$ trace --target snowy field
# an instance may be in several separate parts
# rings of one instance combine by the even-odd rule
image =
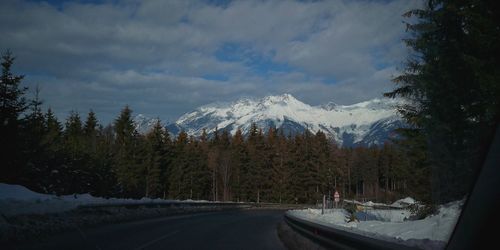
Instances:
[[[334,209],[326,210],[325,214],[321,215],[321,209],[292,210],[287,212],[291,215],[317,223],[327,226],[357,233],[372,237],[378,237],[384,239],[388,237],[400,240],[427,240],[447,242],[451,234],[460,214],[463,201],[457,201],[440,206],[437,213],[420,220],[410,220],[411,213],[406,209],[372,209],[368,206],[368,208],[358,213],[360,221],[348,222],[349,214],[345,209]],[[390,206],[404,205],[413,200],[409,197],[404,200],[399,200]],[[364,205],[370,205],[370,203],[359,203]]]
[[[6,216],[29,214],[40,214],[64,212],[74,209],[82,205],[95,205],[118,204],[151,203],[159,204],[163,203],[184,202],[208,202],[206,201],[198,201],[188,200],[184,201],[156,199],[145,198],[139,199],[129,199],[107,198],[94,197],[89,194],[80,194],[60,196],[36,193],[22,186],[0,183],[0,214]]]

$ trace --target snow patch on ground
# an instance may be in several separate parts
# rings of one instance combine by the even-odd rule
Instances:
[[[324,225],[366,235],[384,238],[389,237],[402,240],[422,240],[426,239],[436,241],[447,242],[454,228],[460,214],[462,205],[464,201],[456,201],[440,206],[437,214],[429,216],[421,220],[408,220],[411,214],[407,209],[390,209],[386,210],[376,209],[369,209],[362,211],[367,214],[368,221],[348,222],[349,213],[343,209],[326,210],[322,216],[320,209],[292,210],[287,212],[291,215]],[[412,199],[405,198],[403,202],[408,204],[416,202]],[[392,205],[402,205],[398,203]]]
[[[415,199],[414,199],[410,197],[406,197],[406,198],[395,201],[391,206],[400,207],[405,207],[409,205],[412,205],[416,203]]]
[[[362,202],[354,200],[350,200],[346,199],[342,200],[346,203],[349,203],[366,207],[373,207],[400,208],[405,208],[409,206],[417,203],[414,199],[410,197],[406,197],[406,198],[398,200],[391,204],[377,203],[375,203],[371,201],[366,202]]]
[[[403,222],[409,219],[411,215],[411,212],[405,209],[404,210],[388,209],[367,209],[362,212],[367,214],[369,218],[374,218],[373,220],[385,222]],[[362,217],[358,219],[362,220]]]
[[[175,200],[151,199],[150,198],[134,199],[105,198],[95,197],[89,194],[81,194],[57,196],[56,195],[42,194],[34,192],[23,186],[0,183],[0,215],[9,216],[27,214],[37,214],[56,213],[71,210],[83,205],[96,205],[119,204],[150,203],[163,203],[182,202]],[[188,202],[197,202],[192,200],[187,201]],[[199,201],[203,203],[207,201]]]
[[[67,230],[73,230],[77,227],[119,222],[181,214],[219,211],[224,209],[249,208],[246,204],[234,203],[230,206],[221,206],[219,202],[196,201],[192,200],[181,201],[143,198],[144,199],[123,199],[94,197],[89,194],[84,194],[60,196],[36,193],[20,185],[13,185],[0,183],[0,245],[4,247],[5,243],[14,244],[31,240],[37,240],[50,235]],[[210,203],[200,206],[193,205],[193,202]],[[156,206],[160,204],[171,204],[175,202],[175,206]],[[141,204],[132,208],[122,205],[132,205]],[[185,202],[189,205],[184,206]]]

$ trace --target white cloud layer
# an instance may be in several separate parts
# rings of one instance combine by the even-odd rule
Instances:
[[[148,0],[105,1],[97,4],[65,3],[57,6],[42,2],[5,0],[0,2],[0,50],[11,49],[17,58],[16,71],[27,75],[26,82],[30,85],[40,84],[46,104],[63,116],[73,109],[86,113],[92,107],[105,122],[111,121],[125,104],[129,104],[136,112],[172,119],[193,108],[214,101],[226,101],[242,96],[258,96],[288,92],[311,104],[333,101],[344,105],[376,97],[391,88],[390,78],[397,73],[396,69],[405,58],[407,52],[401,41],[404,31],[402,13],[419,5],[421,1],[398,0],[390,1],[235,1],[223,6],[212,5],[205,2]],[[226,44],[233,44],[246,51],[239,60],[223,60],[216,56]],[[269,61],[264,65],[249,65],[250,54]],[[210,80],[209,75],[224,76],[224,80]],[[285,66],[287,70],[274,70],[275,65]],[[254,67],[266,68],[263,73]]]

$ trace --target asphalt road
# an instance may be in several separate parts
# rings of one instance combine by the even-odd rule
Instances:
[[[19,249],[153,249],[285,249],[277,235],[277,224],[282,220],[284,211],[276,210],[234,210],[230,211],[185,215],[144,220],[82,229],[77,229],[54,236],[43,241],[26,246],[15,246]]]

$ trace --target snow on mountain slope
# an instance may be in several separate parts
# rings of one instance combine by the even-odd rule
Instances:
[[[136,131],[142,134],[146,134],[148,132],[152,129],[158,120],[158,118],[150,118],[144,115],[140,114],[137,114],[133,119]]]
[[[405,125],[397,114],[395,107],[400,101],[391,99],[375,99],[351,105],[338,105],[331,102],[325,105],[317,106],[311,106],[298,100],[289,94],[275,96],[268,96],[261,99],[244,98],[231,103],[214,103],[200,107],[193,111],[182,116],[174,123],[168,124],[167,129],[175,135],[183,129],[190,135],[199,136],[205,128],[208,134],[216,129],[228,129],[233,135],[239,127],[245,134],[249,129],[252,123],[255,123],[265,131],[271,126],[285,130],[285,134],[292,133],[300,133],[307,130],[313,133],[321,131],[338,143],[344,146],[381,144],[393,135],[392,130]]]

